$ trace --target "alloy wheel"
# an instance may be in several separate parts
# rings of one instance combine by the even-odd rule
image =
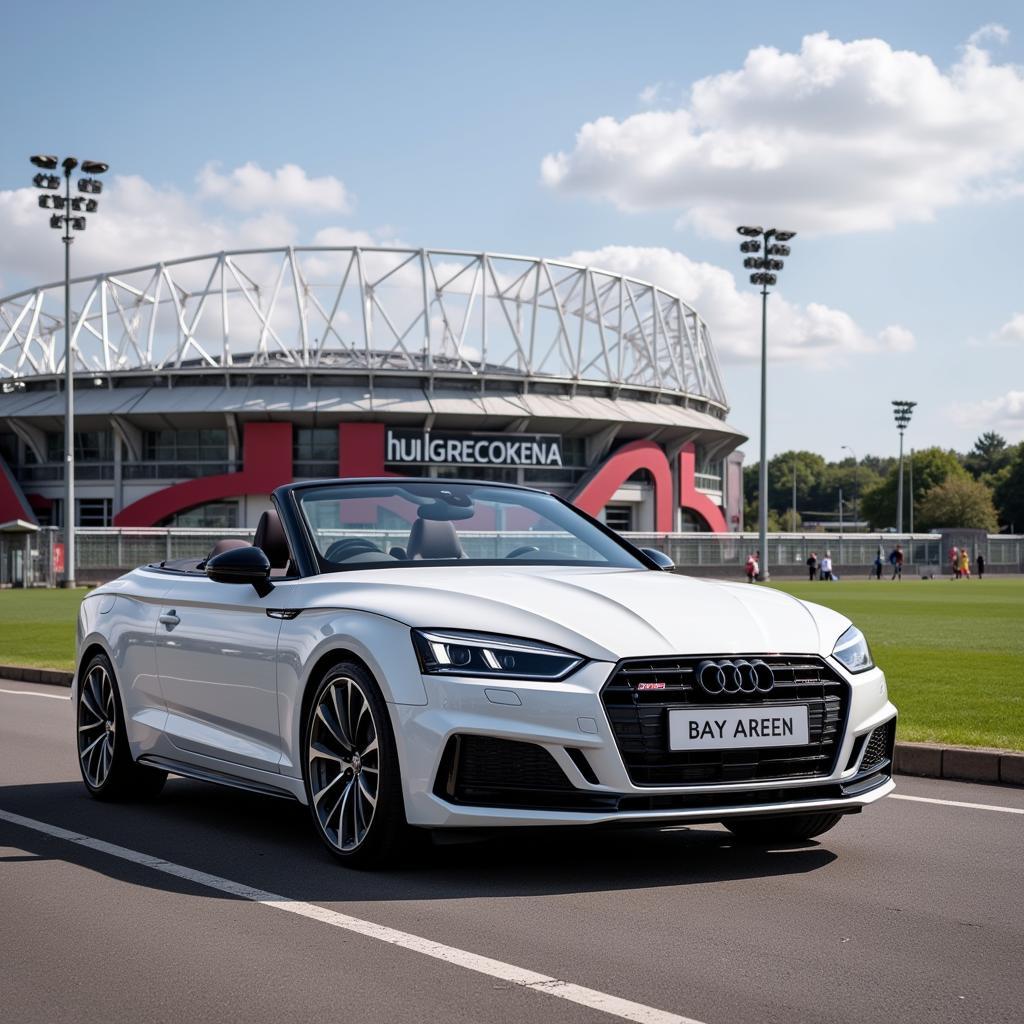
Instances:
[[[114,759],[117,730],[116,702],[111,678],[102,664],[96,664],[90,669],[82,685],[78,705],[78,753],[83,773],[89,785],[95,789],[101,788],[108,778]]]
[[[308,759],[311,799],[322,830],[331,844],[343,852],[353,851],[363,842],[371,826],[376,808],[380,778],[380,760],[377,732],[368,698],[360,685],[352,678],[343,676],[331,680],[320,693],[313,712],[308,741]]]

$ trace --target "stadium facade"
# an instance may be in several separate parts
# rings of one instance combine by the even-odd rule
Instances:
[[[212,254],[82,278],[73,282],[72,321],[76,416],[76,520],[79,526],[254,527],[273,487],[292,479],[391,473],[502,480],[550,489],[623,531],[738,530],[742,524],[741,433],[727,423],[728,403],[707,325],[681,298],[630,277],[553,260],[472,252],[413,249],[299,247]],[[63,525],[63,282],[0,298],[0,521]]]

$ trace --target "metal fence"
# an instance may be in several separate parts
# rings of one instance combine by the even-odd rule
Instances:
[[[167,560],[204,558],[218,538],[235,537],[251,540],[254,531],[242,529],[128,528],[93,528],[77,530],[77,578],[84,583],[108,579],[139,565]],[[843,534],[804,533],[768,535],[768,568],[784,576],[803,572],[806,560],[813,551],[820,559],[828,550],[837,569],[866,574],[880,550],[884,561],[897,542],[903,546],[908,572],[945,569],[942,537],[935,534]],[[757,534],[680,533],[676,534],[632,533],[624,535],[637,546],[657,548],[669,555],[680,569],[741,575],[747,557],[759,547]],[[0,535],[0,586],[54,586],[60,579],[57,555],[62,531],[46,527],[36,532]],[[989,535],[971,552],[973,565],[978,554],[984,554],[987,568],[999,572],[1024,572],[1024,536]],[[500,556],[513,538],[505,535],[496,547],[494,534],[463,534],[464,545],[471,556]],[[407,537],[400,532],[387,531],[379,537],[385,550],[393,544],[406,544]],[[516,543],[536,543],[539,535],[526,533],[514,537]]]
[[[767,535],[767,563],[770,571],[803,570],[812,551],[820,560],[828,551],[835,566],[864,566],[865,573],[880,552],[884,562],[896,544],[902,545],[906,564],[914,566],[938,566],[944,563],[941,536],[933,534],[854,534],[812,533],[798,534],[781,533]],[[669,555],[678,566],[699,568],[730,567],[742,569],[749,555],[759,548],[758,534],[712,533],[656,534],[624,534],[636,546],[657,548]],[[1010,558],[1015,566],[1020,564],[1023,538],[1008,538],[1014,543],[1001,545],[998,552],[1000,558]]]

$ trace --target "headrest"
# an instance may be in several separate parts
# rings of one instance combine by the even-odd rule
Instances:
[[[456,559],[466,557],[455,529],[451,522],[416,518],[412,525],[407,553],[409,559]]]
[[[240,538],[226,538],[217,541],[205,559],[206,562],[225,551],[250,546],[247,540]]]
[[[272,509],[262,513],[255,532],[254,545],[262,550],[266,555],[273,569],[281,569],[286,567],[290,557],[286,536],[277,511]]]

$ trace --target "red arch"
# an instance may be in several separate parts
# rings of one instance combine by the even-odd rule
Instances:
[[[679,478],[680,484],[679,505],[694,512],[702,518],[713,532],[728,532],[728,526],[722,510],[708,497],[696,489],[695,478],[695,445],[688,442],[679,454]]]
[[[672,532],[673,490],[670,466],[663,450],[652,441],[634,441],[623,446],[610,455],[594,474],[571,499],[575,505],[592,516],[597,516],[625,481],[634,473],[640,470],[647,470],[653,476],[655,497],[655,532]]]
[[[268,495],[277,487],[292,480],[292,427],[290,423],[261,422],[244,424],[243,467],[241,472],[198,478],[159,490],[127,506],[114,517],[114,526],[135,527],[153,526],[175,514],[211,502],[248,494]]]

